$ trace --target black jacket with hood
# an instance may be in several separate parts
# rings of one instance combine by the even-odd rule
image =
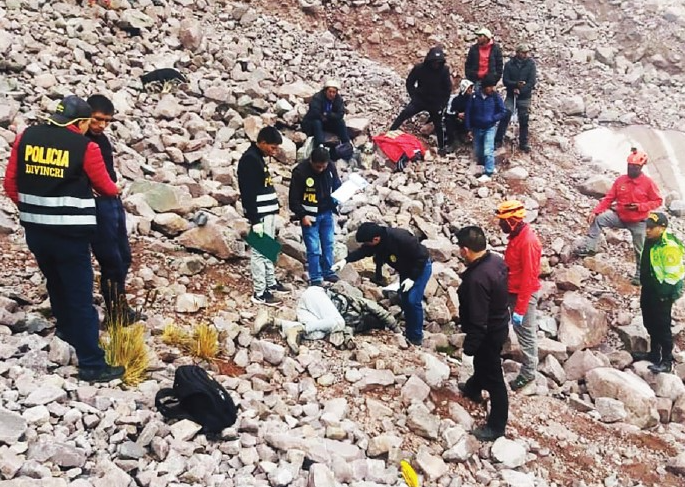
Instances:
[[[505,64],[502,81],[507,89],[507,93],[513,95],[513,90],[517,88],[519,81],[525,81],[525,85],[519,89],[518,99],[523,100],[530,99],[536,84],[536,66],[534,60],[530,58],[522,59],[514,56]]]
[[[465,64],[465,77],[475,83],[476,82],[482,80],[478,78],[480,51],[480,47],[478,42],[470,47]],[[503,57],[499,45],[493,42],[488,61],[488,70],[485,76],[492,75],[498,81],[502,78],[503,70]]]
[[[446,64],[445,56],[442,47],[433,47],[429,51],[422,63],[416,64],[409,74],[406,80],[406,85],[407,91],[412,101],[425,107],[431,110],[440,110],[446,106],[450,96],[452,88],[451,78],[449,68]],[[438,67],[434,68],[433,63],[438,61]]]

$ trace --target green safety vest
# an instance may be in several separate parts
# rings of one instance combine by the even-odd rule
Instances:
[[[667,230],[662,235],[659,241],[651,248],[650,257],[651,266],[655,277],[659,283],[673,285],[678,284],[685,276],[685,266],[683,263],[683,257],[685,253],[685,245],[676,237]]]

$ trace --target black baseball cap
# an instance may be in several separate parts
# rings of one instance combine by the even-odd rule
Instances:
[[[646,221],[646,225],[650,227],[660,226],[667,227],[668,225],[668,219],[665,213],[659,212],[653,212],[649,214],[649,215]]]
[[[48,117],[48,120],[54,124],[63,127],[69,125],[78,120],[88,119],[91,118],[92,110],[89,104],[81,98],[75,95],[68,95],[58,104],[53,114]]]

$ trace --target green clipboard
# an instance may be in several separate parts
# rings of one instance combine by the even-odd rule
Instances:
[[[249,246],[256,250],[266,257],[271,261],[275,263],[277,260],[282,247],[282,246],[278,241],[266,234],[260,237],[252,229],[245,239]]]

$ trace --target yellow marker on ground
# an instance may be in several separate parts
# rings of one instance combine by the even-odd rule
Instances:
[[[405,459],[400,462],[401,471],[403,478],[406,483],[408,487],[420,487],[418,476],[414,470],[411,466]]]

